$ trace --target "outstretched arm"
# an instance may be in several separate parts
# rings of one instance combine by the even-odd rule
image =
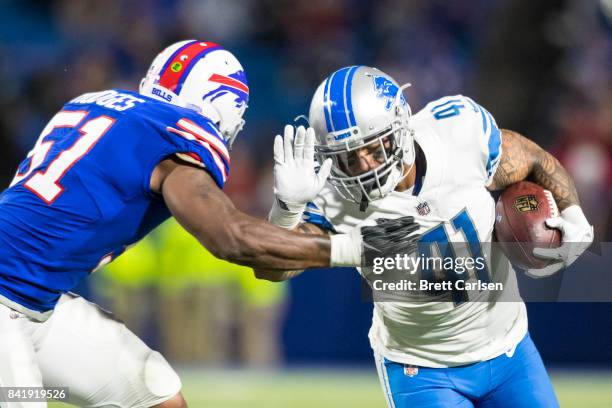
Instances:
[[[498,190],[503,189],[510,185],[526,179],[533,181],[551,192],[561,211],[573,205],[579,205],[578,195],[573,181],[567,172],[556,158],[535,143],[516,132],[502,129],[502,154],[500,162],[492,182],[489,186],[489,190]]]
[[[413,249],[416,237],[413,233],[418,228],[411,216],[392,220],[378,219],[376,225],[356,227],[347,234],[328,235],[309,235],[287,230],[247,215],[236,209],[229,199],[217,186],[207,172],[190,165],[182,164],[174,159],[168,159],[159,164],[154,171],[151,181],[152,190],[161,193],[168,207],[179,223],[217,257],[236,263],[262,269],[295,271],[311,267],[340,266],[363,266],[371,262],[369,253],[385,254],[389,253],[408,252]]]
[[[303,269],[309,267],[321,267],[330,265],[330,239],[326,236],[305,235],[277,227],[265,221],[254,218],[238,210],[229,199],[216,185],[207,172],[194,167],[167,160],[163,164],[167,169],[160,190],[168,207],[179,223],[217,257],[247,266],[285,270]]]
[[[278,282],[291,279],[301,274],[304,270],[279,271],[279,270],[256,268],[254,271],[255,275],[258,279],[262,279],[274,282]],[[320,235],[327,235],[327,232],[313,224],[307,223],[300,223],[294,230],[298,231],[305,234]]]

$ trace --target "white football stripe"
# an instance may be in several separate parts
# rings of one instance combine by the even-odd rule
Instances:
[[[180,128],[184,130],[194,134],[198,137],[202,139],[211,145],[229,162],[229,153],[224,143],[215,136],[205,130],[191,121],[187,119],[181,119],[177,124]]]
[[[223,182],[225,182],[227,178],[227,174],[225,169],[225,165],[223,161],[217,152],[208,143],[203,141],[199,139],[191,133],[182,131],[171,127],[167,127],[166,129],[171,132],[179,135],[189,140],[193,140],[197,142],[201,145],[206,148],[211,155],[223,177]]]

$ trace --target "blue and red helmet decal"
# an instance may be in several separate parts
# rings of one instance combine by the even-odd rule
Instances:
[[[177,94],[179,94],[185,80],[196,62],[213,50],[221,49],[220,45],[210,42],[192,41],[177,49],[168,60],[160,72],[159,85],[164,87]]]
[[[224,49],[219,45],[211,42],[203,42],[195,40],[185,44],[174,52],[162,68],[158,84],[168,89],[177,94],[179,94],[186,79],[192,69],[198,61],[212,51]],[[248,103],[249,91],[246,75],[242,69],[236,72],[228,75],[224,75],[216,73],[212,74],[207,80],[219,84],[219,88],[216,88],[204,95],[203,100],[210,98],[213,100],[222,95],[228,92],[235,94],[237,107]]]
[[[218,87],[210,91],[203,96],[204,100],[210,99],[212,101],[221,96],[227,93],[231,93],[235,95],[235,101],[237,107],[248,104],[249,96],[249,89],[244,71],[240,70],[227,76],[215,73],[208,79],[210,82],[219,83]]]

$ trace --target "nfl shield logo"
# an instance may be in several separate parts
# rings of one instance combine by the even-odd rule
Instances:
[[[416,208],[418,212],[419,215],[424,216],[430,213],[430,209],[428,204],[427,202],[423,202],[419,204],[418,204]]]
[[[534,211],[538,209],[539,203],[535,195],[522,195],[524,196],[517,197],[513,205],[515,209],[519,212],[527,212]]]
[[[412,366],[404,366],[404,374],[409,377],[413,377],[417,375],[418,373],[418,367]]]

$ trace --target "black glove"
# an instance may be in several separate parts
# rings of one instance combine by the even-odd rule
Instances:
[[[409,254],[415,251],[419,239],[421,235],[415,232],[419,229],[419,225],[415,221],[413,216],[406,216],[395,219],[388,219],[382,218],[376,219],[376,225],[370,226],[365,226],[361,228],[363,244],[362,261],[362,266],[372,266],[374,258],[385,257],[394,257],[398,254]]]

